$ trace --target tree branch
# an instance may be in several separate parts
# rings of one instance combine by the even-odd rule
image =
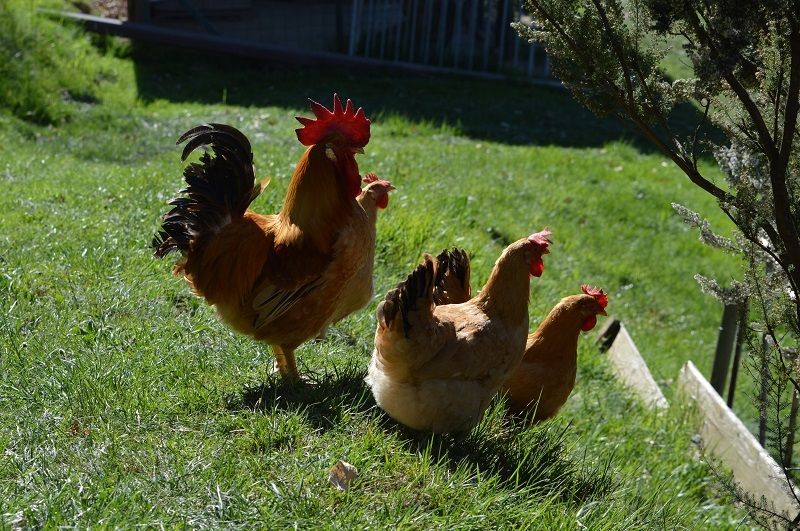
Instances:
[[[702,176],[692,163],[681,156],[668,146],[643,119],[630,98],[624,98],[619,94],[626,89],[622,89],[606,76],[601,74],[602,82],[605,87],[605,91],[616,100],[618,105],[628,113],[622,116],[631,121],[641,134],[683,171],[695,185],[699,187],[722,202],[733,203],[736,198]],[[587,56],[586,48],[580,46],[569,36],[564,27],[539,0],[529,0],[529,4],[546,20],[569,47],[575,59],[579,60],[587,72],[593,73],[597,72],[591,56]],[[632,96],[632,85],[627,94]],[[629,75],[625,74],[626,79],[630,81]]]
[[[656,101],[655,95],[651,88],[647,83],[645,74],[641,69],[638,61],[634,60],[629,62],[624,48],[620,42],[608,18],[606,10],[598,0],[593,0],[593,2],[603,25],[604,31],[611,41],[614,52],[623,68],[628,94],[628,98],[631,109],[635,109],[635,95],[632,83],[631,68],[638,75],[639,81],[652,102]],[[655,116],[661,126],[676,146],[681,147],[666,118],[659,110],[649,105],[642,104],[647,107],[651,114]]]
[[[760,111],[748,92],[741,83],[730,68],[725,68],[722,72],[722,76],[736,95],[744,107],[754,124],[758,135],[759,141],[771,162],[776,159],[778,153],[763,117]],[[698,19],[698,14],[691,9],[686,9],[687,19],[702,43],[709,47],[712,59],[714,59],[718,66],[722,66],[720,59],[721,55],[714,40]]]
[[[800,28],[796,22],[790,22],[791,27],[790,46],[791,63],[783,132],[779,154],[775,163],[774,171],[770,172],[773,194],[777,227],[792,262],[798,270],[800,276],[800,235],[792,219],[789,193],[786,181],[786,175],[796,129],[798,114],[800,107],[800,55]],[[775,109],[776,114],[780,109]]]

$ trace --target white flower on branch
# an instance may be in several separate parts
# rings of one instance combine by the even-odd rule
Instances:
[[[697,213],[677,203],[671,203],[673,208],[687,225],[699,229],[701,241],[709,246],[733,252],[737,251],[738,248],[733,241],[717,234],[712,231],[709,222]]]
[[[700,286],[701,290],[712,295],[724,304],[729,305],[736,305],[744,303],[747,299],[749,295],[749,289],[747,285],[737,281],[733,280],[728,288],[723,287],[714,279],[709,278],[697,273],[694,278]]]

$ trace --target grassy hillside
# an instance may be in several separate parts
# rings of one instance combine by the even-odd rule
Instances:
[[[694,286],[693,273],[730,277],[737,265],[703,247],[670,210],[671,200],[714,215],[714,206],[667,164],[614,123],[594,119],[557,90],[518,85],[328,69],[267,67],[235,60],[143,48],[124,59],[88,50],[109,74],[92,81],[95,101],[65,101],[68,118],[52,128],[34,124],[12,105],[1,111],[0,221],[0,435],[6,458],[0,461],[0,517],[6,525],[53,526],[207,525],[217,527],[515,527],[584,529],[735,528],[745,517],[715,487],[707,466],[697,457],[685,410],[675,407],[661,417],[642,409],[612,378],[588,335],[581,343],[579,384],[560,418],[531,429],[504,420],[500,403],[469,436],[436,437],[404,430],[378,409],[362,380],[371,347],[376,299],[411,270],[422,252],[458,244],[472,253],[474,286],[481,285],[504,244],[548,225],[555,241],[543,277],[533,283],[530,311],[533,327],[561,296],[577,292],[582,282],[600,285],[611,293],[610,312],[625,322],[661,384],[669,384],[686,358],[709,366],[721,309]],[[300,148],[293,133],[308,96],[328,104],[334,90],[364,106],[373,122],[372,139],[359,165],[393,181],[398,189],[379,221],[375,301],[332,329],[327,339],[302,346],[297,356],[317,385],[296,391],[269,378],[269,349],[232,333],[170,271],[171,264],[152,260],[148,244],[168,200],[181,185],[177,135],[200,122],[233,123],[251,137],[259,175],[272,175],[272,184],[253,206],[263,213],[278,210]],[[340,458],[355,464],[361,473],[348,493],[337,492],[326,483],[327,471]]]

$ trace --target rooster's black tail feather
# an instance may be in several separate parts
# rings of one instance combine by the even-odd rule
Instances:
[[[241,217],[262,188],[255,184],[252,150],[248,139],[236,128],[222,124],[210,123],[193,128],[182,135],[176,143],[187,142],[182,153],[183,161],[198,147],[209,147],[213,154],[205,152],[197,163],[191,163],[184,169],[184,178],[187,185],[169,204],[174,207],[164,215],[161,228],[152,241],[155,256],[161,258],[173,251],[189,252],[198,242],[214,234],[233,220]]]

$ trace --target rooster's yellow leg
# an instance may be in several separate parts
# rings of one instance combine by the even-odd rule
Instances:
[[[294,353],[294,349],[290,349],[275,345],[271,345],[273,351],[276,359],[277,368],[283,378],[295,382],[299,382],[301,378],[297,368]]]

